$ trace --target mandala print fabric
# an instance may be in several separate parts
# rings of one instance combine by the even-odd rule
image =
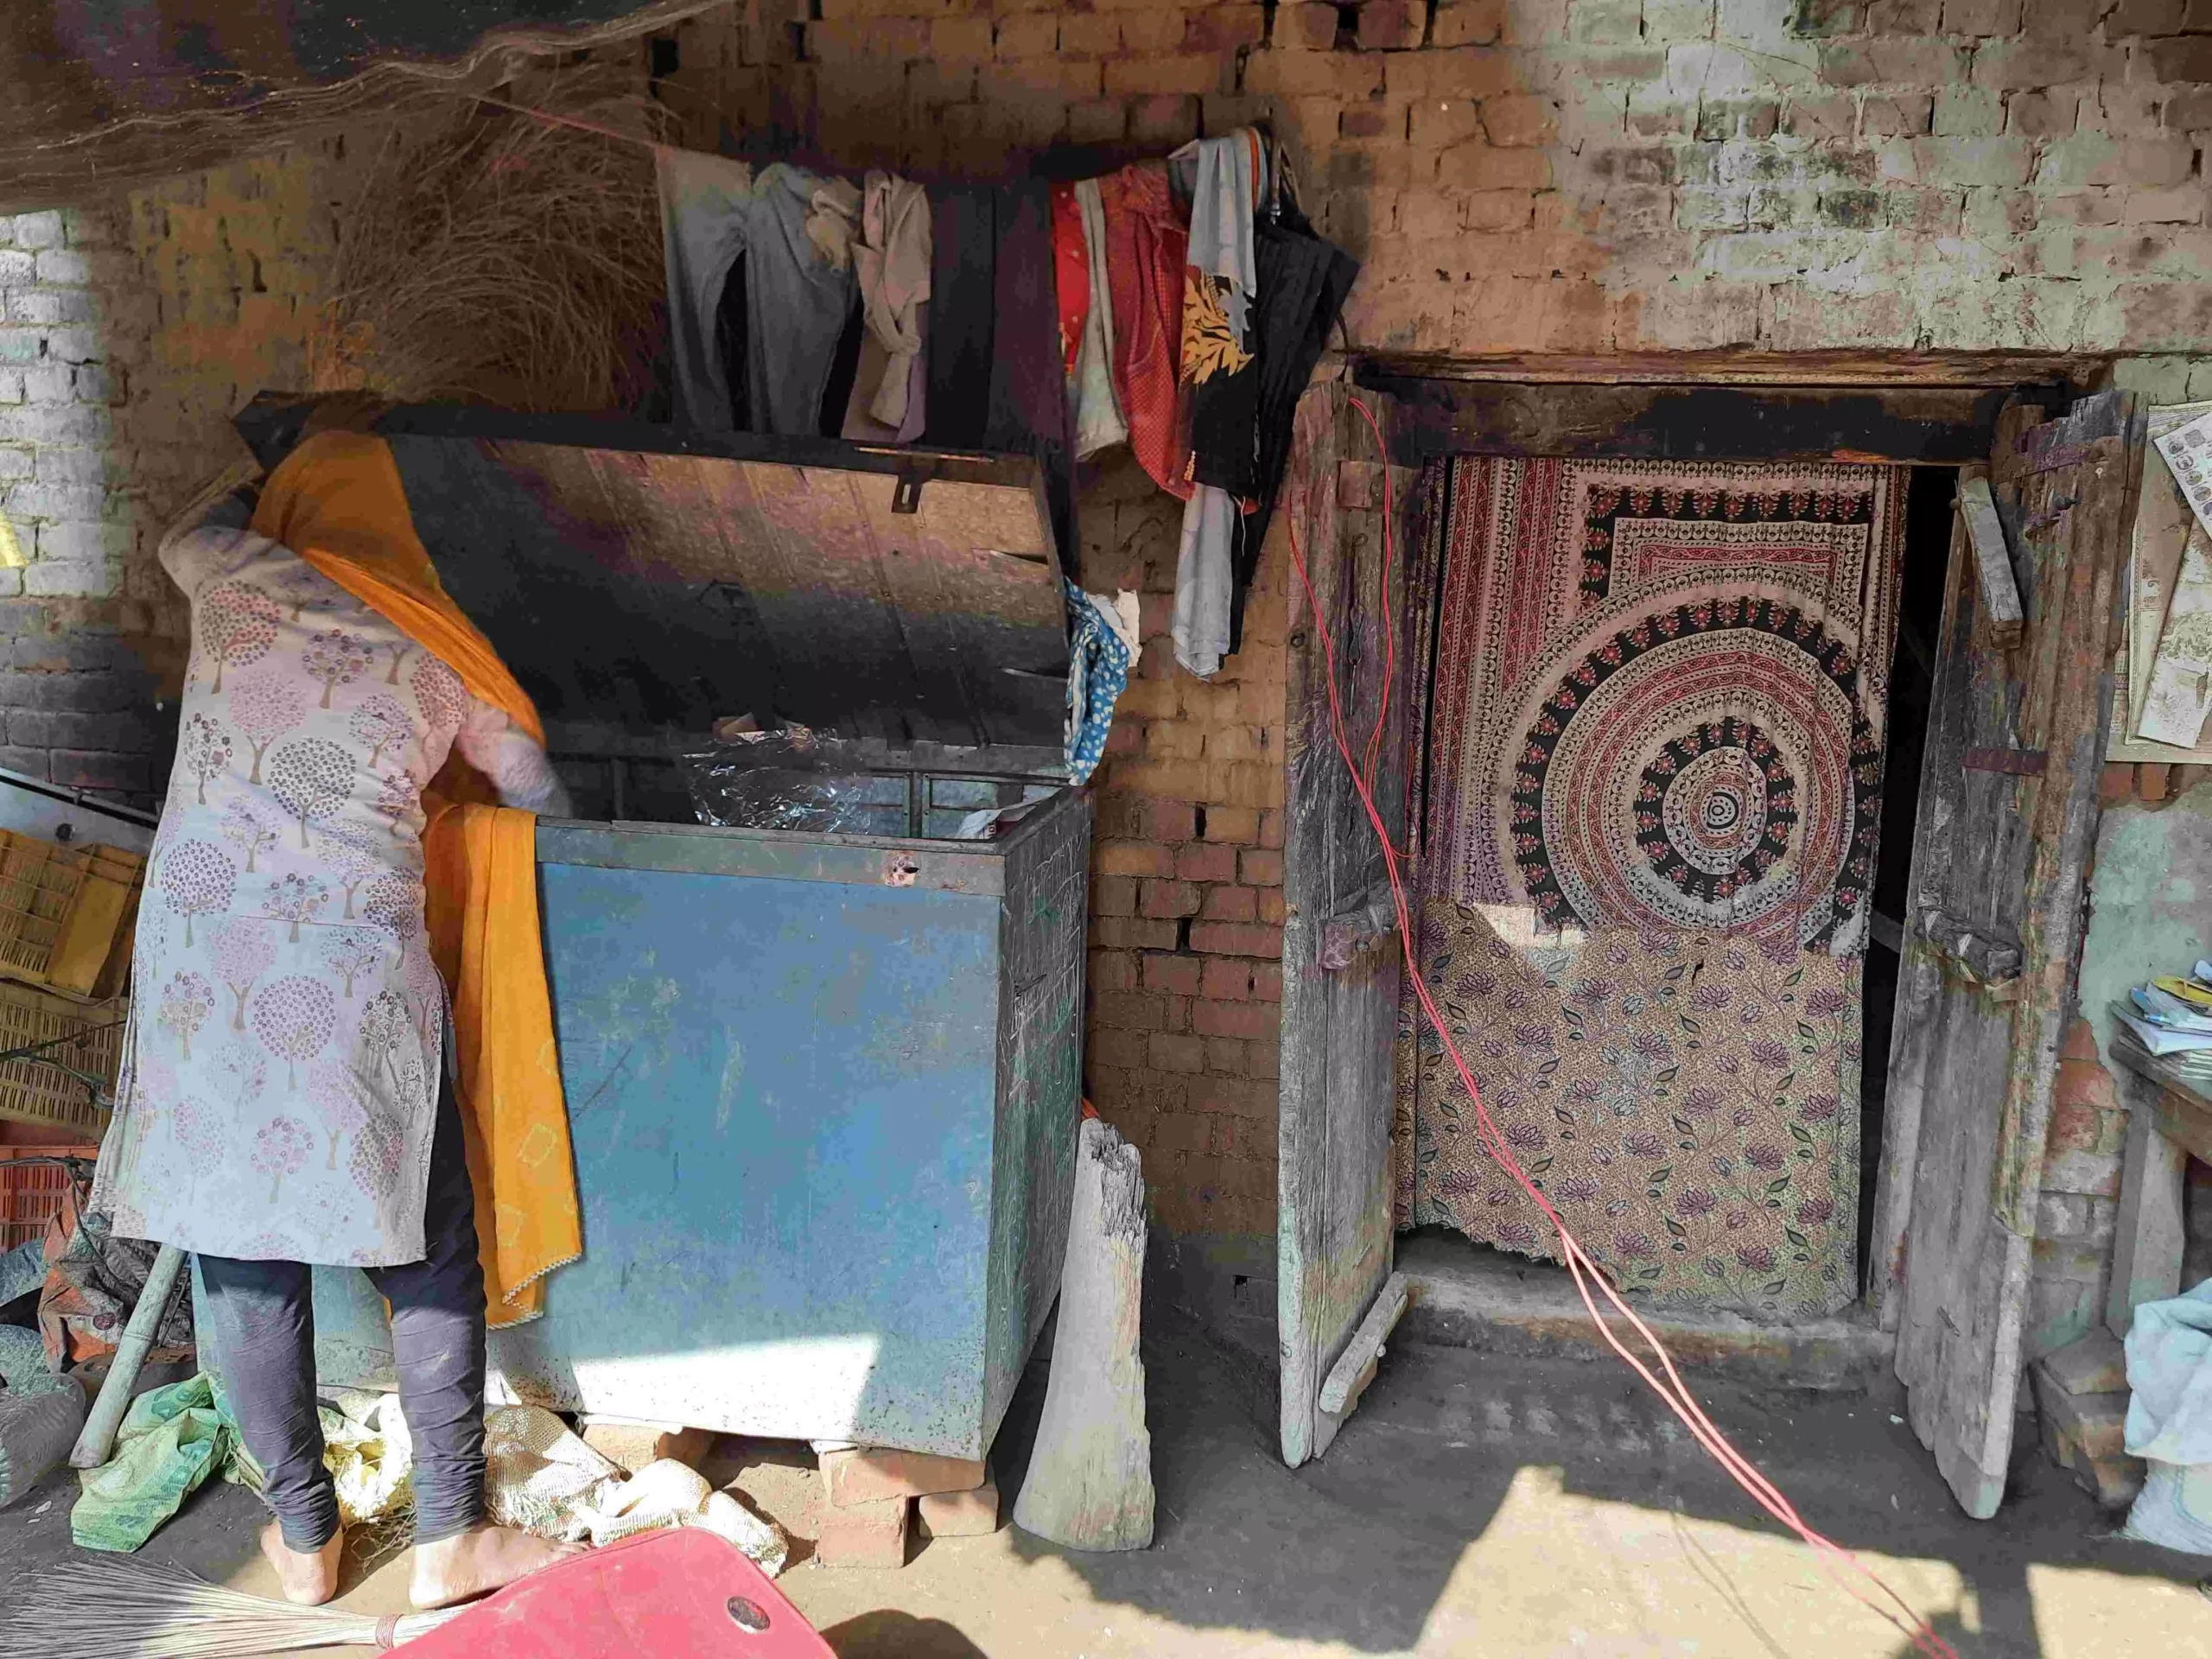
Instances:
[[[1794,467],[1484,459],[1456,461],[1440,481],[1421,582],[1433,678],[1421,747],[1419,959],[1499,1133],[1585,1244],[1624,1285],[1670,1306],[1726,1307],[1764,1318],[1827,1313],[1855,1297],[1861,963],[1871,905],[1904,489],[1897,468],[1839,465]],[[1408,999],[1399,1057],[1396,1209],[1401,1226],[1444,1224],[1504,1249],[1550,1257],[1557,1247],[1544,1214],[1478,1143],[1472,1105],[1440,1042]]]

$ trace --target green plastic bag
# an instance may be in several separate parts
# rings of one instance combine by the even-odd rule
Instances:
[[[137,1549],[213,1473],[229,1474],[239,1444],[238,1432],[207,1375],[147,1392],[133,1402],[121,1426],[115,1451],[106,1465],[81,1473],[82,1492],[71,1514],[72,1539],[80,1548],[121,1553]]]

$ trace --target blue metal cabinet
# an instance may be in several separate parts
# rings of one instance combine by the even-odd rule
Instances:
[[[585,1257],[550,1276],[543,1319],[493,1336],[493,1397],[771,1437],[853,1440],[979,1459],[986,1451],[1057,1288],[1067,1227],[1077,1121],[1089,802],[1071,791],[1054,798],[1001,842],[908,841],[677,826],[544,823],[538,830],[542,918],[584,1221]],[[382,1303],[356,1269],[317,1268],[317,1370],[325,1384],[394,1387]]]

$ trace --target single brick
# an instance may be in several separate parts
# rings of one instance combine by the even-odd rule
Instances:
[[[1283,860],[1281,851],[1248,848],[1242,852],[1239,861],[1239,878],[1244,885],[1254,887],[1280,887],[1283,880]]]
[[[1158,994],[1127,991],[1098,991],[1095,997],[1096,1023],[1103,1027],[1154,1033],[1166,1027],[1165,1005]]]
[[[1279,958],[1281,952],[1281,929],[1257,925],[1200,922],[1190,926],[1190,948],[1200,953],[1258,957]]]
[[[1141,957],[1132,952],[1115,950],[1093,950],[1089,952],[1087,968],[1090,986],[1094,990],[1127,991],[1139,988]]]
[[[1495,44],[1501,36],[1508,9],[1507,0],[1445,0],[1436,7],[1428,43],[1437,48]],[[1710,9],[1708,5],[1707,27],[1710,29]]]
[[[1090,909],[1094,916],[1130,916],[1135,914],[1136,899],[1136,879],[1129,876],[1102,875],[1093,880]]]
[[[1255,999],[1280,1003],[1282,996],[1281,969],[1279,963],[1262,963],[1254,964],[1252,977],[1252,995]]]
[[[1248,922],[1256,919],[1258,912],[1255,889],[1223,884],[1205,889],[1198,914],[1204,920],[1211,922]]]
[[[923,1495],[916,1500],[916,1522],[921,1535],[928,1539],[987,1535],[996,1531],[999,1522],[999,1495],[995,1481],[989,1481],[969,1492]]]
[[[1203,975],[1216,964],[1195,957],[1154,952],[1141,957],[1143,988],[1149,991],[1189,996],[1201,995]]]
[[[1362,50],[1405,50],[1418,48],[1422,42],[1427,19],[1427,0],[1365,0],[1357,11],[1357,41]]]
[[[1260,4],[1230,3],[1208,6],[1191,15],[1181,42],[1186,49],[1224,53],[1261,45],[1266,38],[1265,7]],[[1213,130],[1212,111],[1208,111],[1209,130]]]
[[[982,1484],[988,1475],[983,1462],[884,1447],[861,1446],[822,1453],[820,1465],[826,1498],[834,1510],[933,1493],[971,1491]]]
[[[1200,882],[1225,882],[1236,880],[1237,864],[1237,848],[1208,840],[1179,848],[1176,856],[1176,875],[1183,880]]]
[[[814,1561],[825,1567],[898,1568],[905,1566],[912,1497],[900,1497],[855,1505],[823,1508],[814,1551]]]
[[[1173,950],[1179,944],[1179,923],[1139,918],[1098,918],[1094,919],[1090,929],[1092,944],[1106,948],[1151,950]]]
[[[1199,995],[1212,1000],[1243,1000],[1252,997],[1253,966],[1251,963],[1235,958],[1205,958]]]
[[[1176,858],[1172,848],[1152,842],[1106,840],[1096,843],[1094,868],[1100,875],[1118,875],[1165,879],[1173,876]]]
[[[1143,884],[1140,896],[1140,912],[1144,917],[1158,919],[1174,919],[1198,914],[1204,895],[1198,885],[1186,881],[1166,880],[1147,880]]]
[[[1200,104],[1197,95],[1174,96],[1139,97],[1129,106],[1128,139],[1137,147],[1175,147],[1198,136]]]
[[[1304,0],[1277,5],[1270,44],[1275,50],[1325,52],[1332,48],[1341,18],[1336,5],[1308,3]]]
[[[1193,1004],[1193,1023],[1197,1033],[1209,1037],[1230,1038],[1258,1042],[1273,1042],[1280,1039],[1280,1013],[1277,1005],[1251,1001],[1217,1001],[1202,1000]]]
[[[1205,1070],[1205,1040],[1195,1036],[1168,1033],[1154,1033],[1147,1042],[1148,1064],[1160,1071],[1189,1074],[1201,1073]]]

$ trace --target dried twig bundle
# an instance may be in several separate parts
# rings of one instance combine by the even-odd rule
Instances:
[[[457,94],[451,112],[396,127],[372,162],[340,228],[333,294],[309,346],[313,391],[365,390],[398,402],[466,401],[530,410],[611,411],[632,409],[649,386],[663,329],[664,264],[652,152],[614,134],[653,141],[666,131],[667,112],[640,93],[615,88],[605,73],[588,70],[549,78],[512,100],[583,125],[557,124]]]

